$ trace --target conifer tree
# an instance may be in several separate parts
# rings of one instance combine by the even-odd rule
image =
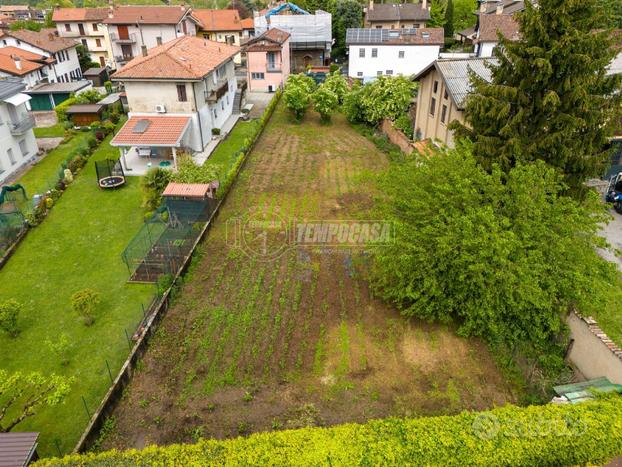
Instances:
[[[492,82],[488,83],[472,74],[473,92],[468,99],[465,113],[467,125],[452,123],[458,137],[469,137],[475,144],[475,154],[484,155],[482,161],[487,168],[496,162],[507,171],[519,161],[529,162],[540,159],[562,171],[571,193],[580,198],[584,192],[583,182],[588,178],[600,175],[608,162],[607,139],[619,121],[622,101],[619,76],[607,76],[606,68],[618,51],[614,48],[611,31],[599,29],[603,22],[600,0],[538,0],[537,8],[527,0],[525,11],[516,16],[520,26],[521,40],[513,42],[500,37],[500,46],[493,52],[499,64],[492,66]]]

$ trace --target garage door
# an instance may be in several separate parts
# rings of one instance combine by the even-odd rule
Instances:
[[[52,110],[52,106],[49,97],[49,95],[45,94],[34,94],[30,96],[33,98],[30,101],[31,110],[36,111],[43,111]]]
[[[53,98],[55,103],[55,106],[57,106],[66,100],[70,97],[70,94],[68,93],[60,93],[56,94],[53,94]]]

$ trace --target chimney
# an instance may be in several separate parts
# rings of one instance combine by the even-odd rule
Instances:
[[[502,14],[504,9],[503,3],[501,0],[497,2],[496,9],[496,13],[497,15],[501,15]]]
[[[143,57],[146,57],[148,54],[147,48],[144,44],[142,47],[141,45],[141,52]]]
[[[369,11],[373,11],[374,7],[374,0],[370,0],[369,3],[368,11],[369,9]]]
[[[15,65],[15,66],[17,70],[21,70],[22,68],[21,60],[19,56],[14,55],[10,56],[13,58]]]
[[[422,9],[424,10],[428,9],[427,0],[422,0],[421,5]]]

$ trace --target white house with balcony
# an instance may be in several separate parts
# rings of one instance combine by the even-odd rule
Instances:
[[[150,49],[185,35],[196,36],[198,21],[191,14],[192,9],[182,6],[119,6],[108,10],[108,17],[103,20],[110,43],[112,56],[112,67],[119,69],[134,58],[140,56],[143,50]]]
[[[61,37],[74,39],[78,41],[85,47],[89,54],[92,61],[98,63],[102,66],[113,66],[111,47],[108,38],[107,31],[102,23],[108,16],[108,8],[56,8],[53,13],[52,20],[55,22],[58,35]]]
[[[22,92],[25,88],[25,84],[20,79],[12,78],[0,79],[0,184],[2,184],[27,163],[37,154],[38,149],[33,130],[35,123],[33,116],[27,109],[26,104],[30,97]]]
[[[146,52],[144,56],[133,59],[111,77],[112,81],[123,83],[129,108],[129,119],[110,143],[120,148],[125,171],[131,175],[143,175],[152,166],[175,168],[180,151],[191,155],[198,164],[202,164],[215,144],[212,140],[214,129],[222,130],[231,127],[237,117],[232,116],[237,87],[233,58],[239,51],[238,47],[211,41],[194,36],[183,36]]]
[[[348,28],[346,34],[346,42],[349,57],[348,74],[351,78],[356,78],[367,82],[383,75],[398,75],[409,76],[418,73],[436,60],[444,43],[444,28],[392,29]]]

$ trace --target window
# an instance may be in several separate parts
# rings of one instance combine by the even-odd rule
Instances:
[[[224,110],[224,100],[221,100],[221,110],[225,111]]]
[[[97,47],[101,47],[101,41],[100,39],[96,39],[96,45]]]
[[[444,91],[444,93],[443,98],[446,99],[448,99],[448,92],[446,88]]]
[[[214,119],[217,119],[217,112],[215,108],[213,111]]]
[[[393,70],[386,70],[386,75],[393,75]]]
[[[378,71],[377,72],[377,76],[382,76],[382,74],[383,74],[381,70],[380,70]]]
[[[262,73],[255,72],[251,73],[251,78],[254,80],[261,80],[265,79],[265,74],[263,73]]]
[[[177,85],[177,87],[178,101],[182,102],[186,102],[187,100],[186,89],[186,85],[184,84],[179,84],[181,85]]]
[[[92,25],[93,31],[96,31],[94,32],[98,31],[98,27],[97,23],[93,23]]]
[[[11,165],[15,165],[16,163],[16,161],[13,152],[12,148],[10,148],[7,150],[7,154],[10,161]]]
[[[438,81],[434,81],[433,88],[433,92],[436,93],[437,93],[438,89]]]
[[[228,107],[229,104],[229,98],[227,94],[226,99],[226,103]]]
[[[364,58],[365,56],[365,50],[364,48],[360,48],[359,51],[359,56],[360,58]]]
[[[442,123],[446,123],[447,109],[447,105],[444,104],[442,107],[441,116],[441,121]]]
[[[363,75],[363,72],[357,72],[357,76],[360,77],[364,76]]]
[[[81,41],[82,45],[86,48],[88,48],[87,40],[85,39],[81,39]]]
[[[69,77],[67,73],[64,74],[65,82],[69,82],[70,81]]]
[[[20,151],[22,155],[24,158],[28,156],[28,150],[27,145],[25,140],[21,140],[20,142],[19,140],[19,145]]]
[[[65,31],[67,32],[71,32],[71,25],[69,23],[65,23]]]
[[[398,58],[403,59],[405,56],[405,51],[401,50],[398,53]]]
[[[378,29],[382,29],[382,25],[376,25],[375,28]]]
[[[372,50],[371,54],[372,58],[376,58],[378,55],[378,49],[376,48],[372,48]]]
[[[430,108],[429,112],[431,116],[434,116],[435,114],[436,100],[435,98],[431,98],[430,104]]]

